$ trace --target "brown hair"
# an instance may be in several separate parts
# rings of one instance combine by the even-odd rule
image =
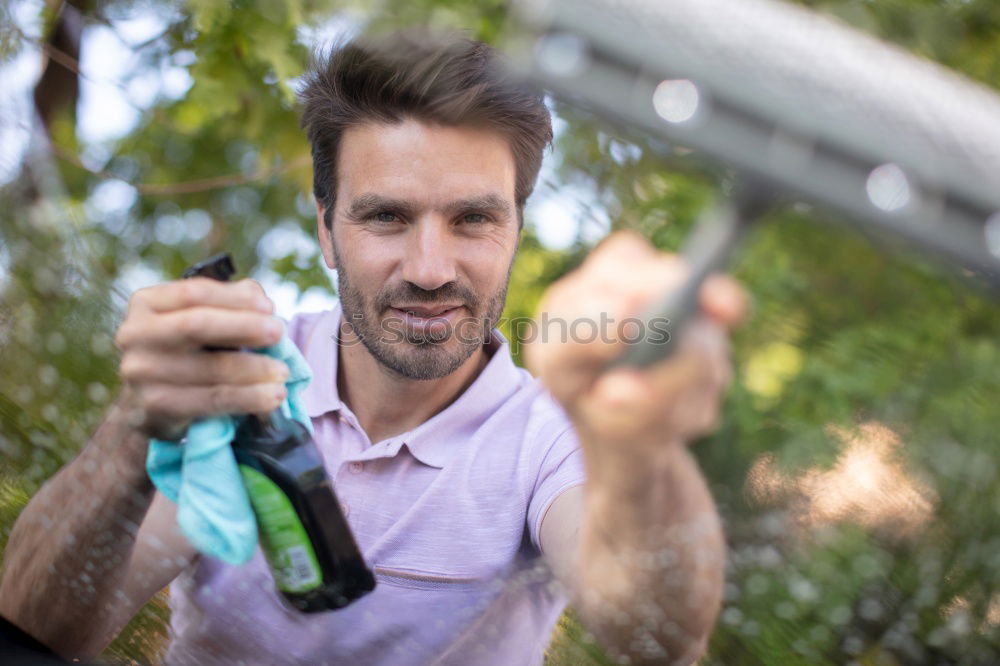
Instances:
[[[314,196],[325,210],[324,223],[330,228],[336,195],[336,168],[339,142],[345,129],[366,122],[396,123],[408,118],[449,125],[472,125],[488,127],[507,136],[516,166],[515,197],[519,219],[539,172],[543,151],[552,139],[551,118],[540,93],[512,80],[497,66],[498,52],[483,43],[463,38],[432,36],[425,33],[399,32],[386,37],[357,39],[331,51],[328,55],[313,58],[298,96],[303,107],[301,121],[310,142],[314,171]]]

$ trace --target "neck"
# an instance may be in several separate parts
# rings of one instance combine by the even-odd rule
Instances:
[[[444,377],[432,380],[416,380],[405,377],[385,367],[372,356],[347,325],[342,325],[340,333],[339,356],[337,379],[339,396],[351,409],[373,444],[413,429],[443,410],[454,401],[474,382],[489,360],[484,348],[480,347],[455,371]]]

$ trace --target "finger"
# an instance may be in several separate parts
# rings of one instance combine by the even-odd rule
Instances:
[[[527,366],[542,380],[553,394],[565,403],[591,388],[608,364],[625,351],[625,346],[631,344],[649,344],[664,340],[664,333],[677,335],[681,333],[663,330],[667,322],[642,320],[638,317],[671,290],[679,288],[689,271],[682,257],[659,252],[642,237],[632,232],[620,232],[612,235],[594,250],[581,267],[561,280],[549,290],[540,309],[540,334],[526,349]],[[741,291],[720,277],[710,290],[710,313],[728,325],[741,318]]]
[[[689,322],[681,333],[678,351],[682,354],[688,354],[699,357],[705,361],[711,362],[712,369],[716,371],[715,365],[720,363],[727,366],[730,352],[730,339],[726,328],[714,319],[704,315],[697,315]]]
[[[589,272],[591,279],[598,284],[613,285],[618,289],[624,284],[635,285],[632,291],[620,290],[626,312],[636,313],[643,304],[664,293],[671,288],[676,288],[687,275],[688,269],[682,257],[658,252],[645,238],[635,232],[623,231],[611,235],[593,251],[581,269]],[[729,327],[737,326],[745,316],[749,299],[744,289],[731,277],[719,274],[708,277],[699,294],[702,309]]]
[[[702,316],[693,320],[682,335],[673,367],[670,361],[651,369],[650,377],[653,388],[651,392],[663,396],[668,427],[681,439],[688,440],[705,435],[716,427],[718,421],[722,397],[729,385],[732,372],[729,357],[729,343],[724,328],[714,320]]]
[[[545,380],[551,368],[558,368],[561,383],[570,384],[597,374],[629,345],[646,343],[663,337],[664,331],[656,329],[657,323],[644,321],[637,316],[665,291],[675,287],[682,277],[682,268],[677,257],[651,253],[636,261],[624,261],[622,257],[592,265],[567,279],[550,290],[536,318],[539,327],[538,334],[526,349],[526,359],[531,370]]]
[[[278,343],[283,333],[283,323],[276,318],[257,312],[238,310],[228,310],[212,307],[191,307],[161,314],[126,319],[118,331],[115,342],[120,348],[139,347],[179,348],[184,347],[198,347],[207,345],[263,347]]]
[[[696,316],[682,332],[676,352],[673,356],[648,368],[658,391],[671,391],[671,387],[698,386],[704,385],[720,390],[728,385],[731,374],[730,351],[729,338],[723,326],[706,316]]]
[[[140,290],[133,295],[133,300],[137,306],[156,312],[164,313],[192,307],[204,306],[217,308],[254,310],[269,314],[273,312],[273,304],[267,297],[261,286],[255,281],[247,279],[231,283],[200,277],[169,282]]]
[[[593,393],[582,399],[582,409],[586,410],[591,403],[598,408],[588,410],[591,416],[586,420],[600,435],[600,440],[615,441],[634,441],[638,439],[650,439],[661,442],[671,441],[684,442],[703,435],[713,429],[718,421],[720,392],[709,385],[684,386],[683,390],[661,394],[651,390],[650,382],[634,369],[618,369],[600,378]]]
[[[645,422],[652,415],[662,413],[666,406],[676,402],[682,394],[707,381],[710,375],[705,366],[704,360],[690,353],[678,354],[668,360],[646,369],[624,367],[608,371],[595,385],[594,397],[610,407],[609,411],[621,413],[624,418]]]
[[[120,374],[124,380],[133,384],[207,385],[226,384],[284,383],[289,375],[288,365],[280,361],[257,353],[230,351],[198,351],[181,353],[151,349],[143,349],[126,355],[121,361]]]
[[[708,277],[699,294],[699,303],[704,312],[728,328],[733,328],[737,326],[745,319],[749,306],[749,297],[745,289],[734,279],[727,275],[717,274]]]
[[[201,387],[180,387],[168,384],[145,385],[139,393],[135,404],[140,414],[133,415],[137,419],[159,423],[171,421],[185,421],[222,415],[256,413],[268,413],[278,408],[288,393],[283,383],[261,383],[250,385],[220,385]]]
[[[602,405],[603,427],[609,432],[628,432],[637,425],[659,422],[676,437],[685,438],[704,433],[717,419],[719,399],[728,384],[731,371],[728,359],[728,345],[723,328],[711,321],[701,317],[691,323],[673,356],[647,368],[620,368],[607,372],[596,381],[592,392],[584,402]]]
[[[583,265],[589,264],[593,265],[608,262],[615,263],[621,261],[640,261],[657,256],[659,253],[651,243],[643,236],[635,231],[623,230],[611,234],[604,239],[591,251]]]

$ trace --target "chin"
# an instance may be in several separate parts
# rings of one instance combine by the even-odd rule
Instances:
[[[458,370],[476,349],[457,346],[452,340],[445,343],[426,343],[420,344],[404,343],[408,349],[403,353],[375,355],[384,366],[405,377],[418,380],[431,380],[443,378]]]

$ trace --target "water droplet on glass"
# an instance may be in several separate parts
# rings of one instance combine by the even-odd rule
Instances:
[[[87,386],[86,393],[88,398],[92,401],[98,403],[102,403],[106,401],[110,395],[108,389],[103,383],[97,382],[92,382]]]
[[[675,80],[665,80],[658,84],[654,92],[652,100],[654,109],[659,116],[668,122],[677,124],[689,121],[696,115],[700,104],[700,96],[697,86],[688,79],[677,79]]]
[[[888,212],[899,211],[909,204],[912,198],[911,187],[905,173],[897,164],[888,163],[877,167],[870,173],[866,183],[866,190],[870,201],[876,208]]]
[[[41,383],[45,386],[50,386],[54,385],[58,378],[58,371],[53,366],[46,364],[39,368],[38,373],[38,377]]]

